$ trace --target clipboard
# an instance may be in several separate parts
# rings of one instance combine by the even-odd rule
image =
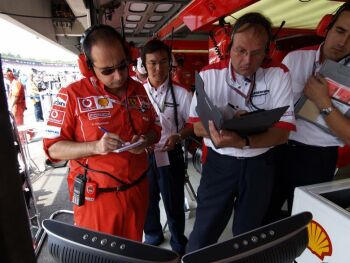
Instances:
[[[212,119],[215,125],[218,130],[223,129],[229,130],[237,132],[241,136],[245,136],[264,132],[269,128],[273,126],[274,123],[278,122],[289,106],[285,106],[269,110],[261,110],[250,112],[244,114],[239,117],[235,117],[227,120],[224,120],[222,115],[218,108],[213,104],[207,95],[204,89],[204,82],[197,72],[195,79],[195,83],[197,99],[197,104],[196,111],[200,118],[205,129],[209,133],[208,121]]]
[[[329,87],[329,95],[333,97],[331,98],[333,106],[337,108],[346,117],[350,118],[350,68],[334,61],[327,59],[322,66],[319,73],[325,77],[328,83]],[[334,134],[332,132],[321,115],[319,110],[315,104],[304,95],[296,102],[295,108],[296,116],[315,125],[330,134]]]

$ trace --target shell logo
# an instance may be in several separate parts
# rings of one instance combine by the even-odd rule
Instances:
[[[105,107],[106,106],[109,104],[109,100],[106,98],[99,98],[98,100],[98,104]]]
[[[331,256],[332,254],[332,243],[327,233],[323,227],[318,223],[313,220],[309,223],[308,228],[308,232],[309,240],[308,247],[311,252],[315,255],[322,260],[323,260],[325,256]]]

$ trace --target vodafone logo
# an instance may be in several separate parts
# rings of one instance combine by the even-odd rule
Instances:
[[[95,100],[95,97],[91,96],[92,97],[78,98],[78,103],[80,111],[81,112],[86,112],[94,110],[98,109],[97,108]]]
[[[92,105],[93,104],[91,99],[83,99],[82,101],[82,105],[86,108],[90,108]]]
[[[48,121],[51,122],[59,124],[63,124],[64,123],[65,113],[64,111],[56,110],[57,109],[52,109],[49,116]]]
[[[81,113],[82,112],[88,112],[97,110],[108,109],[113,109],[112,100],[102,96],[88,96],[90,97],[77,98],[78,104]]]
[[[308,234],[309,238],[308,249],[315,255],[320,259],[323,261],[326,255],[327,256],[331,256],[332,254],[332,243],[325,229],[318,223],[313,220],[309,223],[308,228]]]

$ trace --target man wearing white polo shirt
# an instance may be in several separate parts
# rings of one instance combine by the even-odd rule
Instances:
[[[161,194],[163,201],[171,234],[170,244],[173,250],[182,255],[185,251],[185,247],[187,243],[187,239],[184,234],[185,225],[184,202],[185,166],[183,152],[181,142],[188,136],[193,134],[193,128],[191,124],[185,124],[188,119],[192,94],[183,87],[172,83],[170,78],[171,64],[171,52],[169,47],[162,41],[155,39],[150,41],[143,47],[141,55],[143,63],[148,74],[147,80],[143,85],[153,106],[158,115],[162,129],[160,141],[154,146],[154,150],[149,153],[149,169],[147,174],[149,182],[149,205],[144,228],[145,236],[145,243],[152,245],[160,245],[164,240],[162,226],[160,222],[160,214],[159,203]]]
[[[233,236],[253,229],[260,226],[269,204],[274,174],[274,156],[271,150],[273,146],[287,142],[289,131],[295,129],[294,111],[290,83],[290,76],[286,67],[282,66],[266,67],[262,65],[267,53],[271,36],[271,23],[263,15],[256,13],[248,13],[237,20],[233,28],[230,50],[230,60],[223,61],[206,67],[199,73],[204,82],[204,88],[211,101],[222,110],[227,117],[244,111],[248,112],[261,109],[266,110],[284,106],[290,106],[277,124],[262,133],[243,137],[234,132],[226,130],[217,130],[211,122],[209,122],[210,134],[207,133],[195,110],[197,103],[196,96],[192,99],[190,114],[190,121],[194,123],[195,135],[204,137],[204,142],[208,148],[208,154],[203,168],[203,172],[198,192],[198,204],[196,212],[196,219],[193,230],[190,236],[186,251],[190,252],[216,242],[226,226],[232,214],[233,207],[235,209],[232,230]]]
[[[312,101],[315,103],[328,126],[333,132],[333,134],[328,133],[311,123],[301,119],[296,119],[296,132],[291,132],[288,144],[278,148],[278,169],[276,175],[276,181],[266,222],[275,221],[286,215],[281,212],[281,208],[284,202],[288,200],[288,215],[291,211],[294,191],[295,187],[330,181],[333,179],[336,167],[338,146],[343,146],[344,142],[350,145],[350,121],[339,112],[332,104],[331,98],[328,94],[328,86],[326,80],[321,76],[318,73],[325,59],[329,59],[350,67],[350,2],[343,4],[337,11],[327,29],[327,34],[324,43],[318,46],[314,46],[305,48],[291,52],[284,58],[283,63],[289,68],[292,79],[292,84],[294,103],[296,103],[303,93]]]

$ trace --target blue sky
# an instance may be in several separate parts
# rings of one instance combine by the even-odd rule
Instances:
[[[77,57],[73,53],[62,48],[49,42],[44,39],[39,38],[35,35],[11,23],[0,17],[0,34],[1,38],[0,43],[0,53],[4,52],[8,53],[9,52],[15,55],[19,54],[23,57],[32,57],[38,59],[42,59],[42,58],[54,60],[76,61]]]

